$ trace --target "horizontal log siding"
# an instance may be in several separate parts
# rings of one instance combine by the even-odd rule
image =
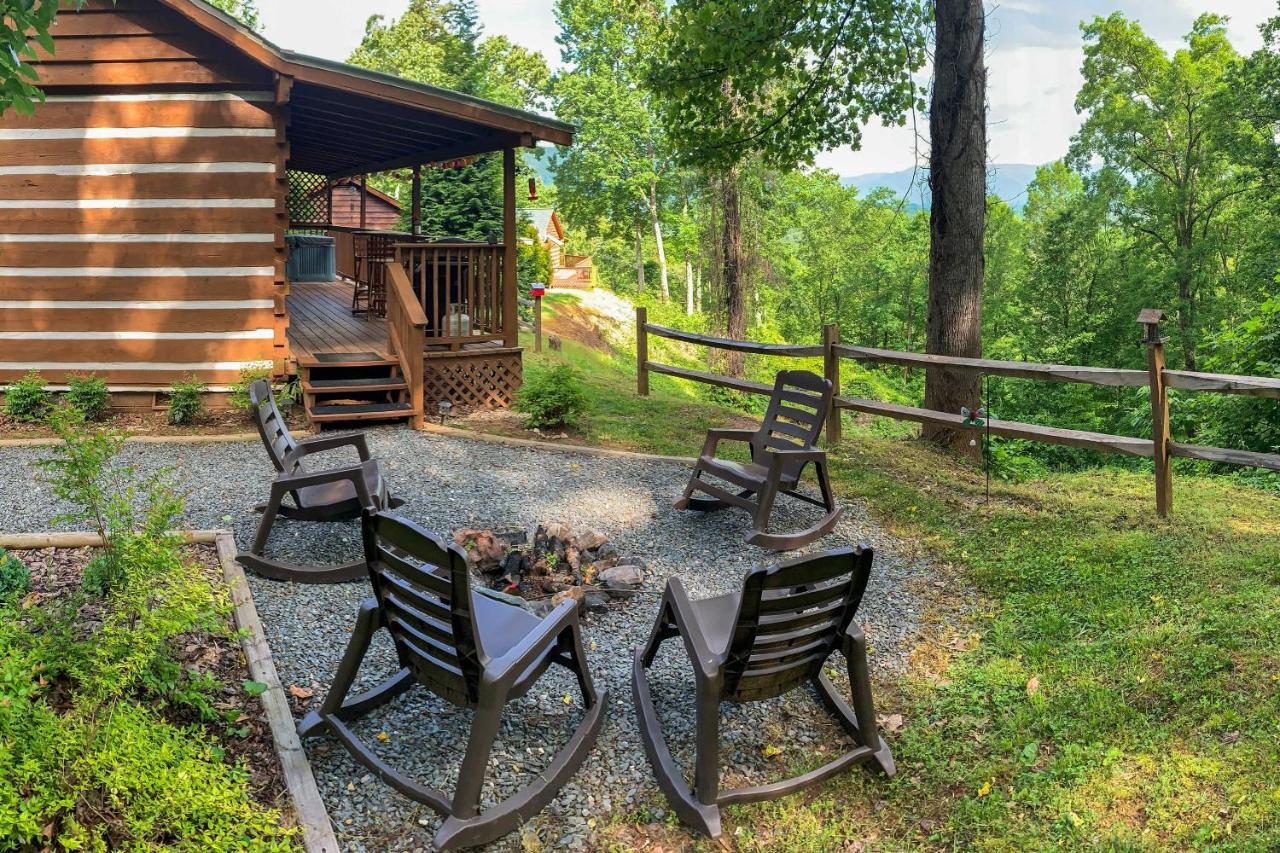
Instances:
[[[0,385],[36,367],[50,383],[60,384],[75,371],[97,371],[115,388],[162,387],[187,373],[218,387],[236,381],[241,366],[284,358],[284,288],[277,280],[281,226],[277,211],[279,155],[276,112],[269,74],[154,2],[125,0],[116,6],[99,3],[60,15],[54,31],[57,50],[38,64],[50,97],[32,116],[0,116]]]

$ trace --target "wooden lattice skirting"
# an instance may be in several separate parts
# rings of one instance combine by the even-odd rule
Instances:
[[[425,357],[424,396],[425,409],[429,417],[435,412],[438,400],[445,399],[452,403],[456,412],[483,409],[508,408],[514,403],[515,393],[522,385],[522,348],[495,348],[468,351],[429,353]]]

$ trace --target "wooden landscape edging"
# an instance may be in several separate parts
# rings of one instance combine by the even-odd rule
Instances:
[[[833,412],[827,424],[827,443],[836,444],[841,440],[840,408],[873,415],[964,430],[983,431],[1002,437],[1081,448],[1153,459],[1157,514],[1164,518],[1172,511],[1172,458],[1176,457],[1280,471],[1280,454],[1211,447],[1175,442],[1170,437],[1168,389],[1248,395],[1280,399],[1280,378],[1212,374],[1167,369],[1159,326],[1164,314],[1156,309],[1143,309],[1136,321],[1143,326],[1148,369],[1142,370],[1007,361],[907,352],[841,344],[836,324],[824,324],[821,345],[763,344],[684,332],[648,322],[645,307],[636,307],[637,393],[647,397],[651,372],[753,394],[770,394],[771,388],[763,383],[655,362],[649,358],[649,335],[735,352],[796,357],[822,357],[824,377],[832,382],[835,393]],[[974,421],[960,414],[840,395],[840,363],[842,359],[922,368],[948,366],[990,375],[1041,381],[1069,382],[1109,387],[1149,387],[1151,398],[1152,439],[1124,436],[986,418]]]
[[[693,464],[695,457],[674,456],[580,445],[555,443],[551,442],[490,434],[444,426],[427,422],[424,426],[423,431],[449,437],[460,438],[498,445],[539,450],[551,450],[569,454],[585,455],[602,458],[612,458],[675,463],[682,464]]]
[[[231,443],[261,439],[257,433],[240,432],[223,434],[169,435],[154,436],[144,435],[130,435],[125,438],[125,443],[152,444],[213,443]],[[0,439],[0,447],[49,446],[60,444],[62,440],[55,437],[34,437],[28,438]],[[304,430],[297,435],[308,435],[312,433]]]
[[[268,686],[260,696],[272,731],[273,740],[303,835],[303,843],[308,853],[337,853],[340,849],[328,815],[300,740],[288,701],[280,681],[243,571],[236,559],[236,546],[231,531],[219,530],[214,532],[218,555],[226,581],[230,587],[235,621],[242,633],[241,643],[251,678]]]
[[[242,632],[241,646],[252,679],[268,686],[260,696],[272,733],[272,738],[292,801],[307,853],[338,853],[339,847],[332,826],[298,735],[289,705],[278,677],[264,633],[243,571],[236,561],[236,547],[232,533],[227,530],[185,530],[176,532],[185,543],[215,544],[226,584],[230,587],[235,626]],[[17,550],[54,547],[71,548],[102,546],[103,540],[99,534],[86,532],[48,532],[29,534],[0,534],[0,548]]]

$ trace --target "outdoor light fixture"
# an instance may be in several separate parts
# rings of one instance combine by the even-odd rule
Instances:
[[[530,177],[528,180],[528,196],[531,201],[537,199],[537,193],[536,178]]]
[[[446,418],[454,406],[448,399],[442,399],[437,402],[437,407],[440,417],[440,424],[444,426]]]

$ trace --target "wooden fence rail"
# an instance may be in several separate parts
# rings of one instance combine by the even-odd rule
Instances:
[[[1150,308],[1141,312],[1137,320],[1144,327],[1148,370],[1142,370],[1006,361],[936,355],[854,346],[840,343],[838,326],[829,323],[823,327],[822,345],[765,344],[690,333],[647,322],[646,308],[636,308],[637,363],[637,390],[642,396],[649,393],[649,373],[656,373],[748,393],[770,395],[773,385],[656,362],[649,358],[649,335],[734,352],[791,357],[823,358],[823,372],[835,387],[835,405],[827,426],[827,442],[837,444],[842,436],[840,412],[845,409],[883,417],[962,430],[989,431],[991,435],[1153,459],[1157,513],[1164,518],[1172,509],[1172,458],[1184,458],[1280,471],[1280,454],[1220,448],[1177,442],[1170,439],[1168,389],[1280,398],[1280,379],[1167,370],[1159,327],[1164,313]],[[1080,383],[1108,387],[1149,387],[1151,391],[1152,439],[1123,436],[988,418],[981,426],[957,414],[842,395],[840,365],[845,360],[926,368],[936,366],[966,368],[981,374],[1044,381]]]

